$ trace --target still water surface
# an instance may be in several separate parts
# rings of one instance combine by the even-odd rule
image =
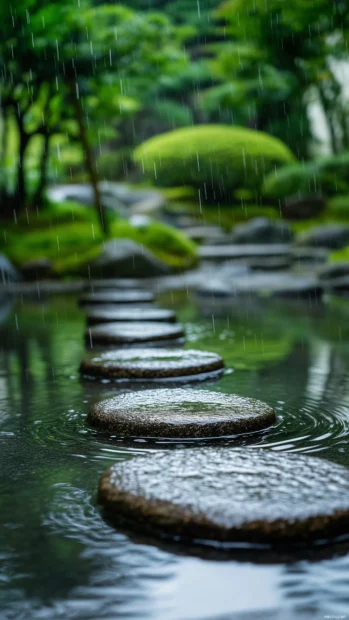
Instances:
[[[131,458],[139,452],[157,450],[154,443],[142,440],[125,442],[101,436],[86,426],[85,419],[89,405],[122,389],[112,384],[80,383],[77,369],[84,352],[83,336],[84,326],[83,314],[72,297],[59,297],[50,300],[32,301],[20,300],[0,313],[0,474],[0,619],[42,619],[151,618],[157,620],[187,620],[245,618],[320,618],[349,614],[349,545],[324,546],[301,556],[273,556],[250,549],[222,556],[187,553],[175,546],[160,547],[147,541],[132,539],[105,523],[96,504],[97,482],[104,469],[116,461]],[[278,302],[197,304],[184,293],[162,299],[164,307],[173,307],[187,326],[187,347],[213,350],[224,355],[228,369],[221,381],[200,388],[256,397],[270,403],[278,412],[278,423],[271,429],[240,440],[279,450],[297,451],[325,458],[349,467],[349,299],[320,305]],[[221,445],[234,444],[234,439],[223,439]]]

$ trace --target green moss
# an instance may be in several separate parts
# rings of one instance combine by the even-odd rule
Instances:
[[[280,199],[297,194],[309,194],[320,193],[326,196],[332,196],[340,193],[344,194],[349,192],[349,151],[338,155],[330,156],[317,159],[311,162],[288,165],[272,172],[265,178],[262,190],[264,196],[275,199]]]
[[[87,274],[87,268],[90,261],[97,257],[100,252],[103,239],[98,223],[92,222],[73,222],[53,224],[33,230],[18,224],[9,231],[2,243],[1,248],[15,265],[19,266],[30,260],[44,257],[51,260],[55,271],[62,276],[68,275]],[[131,239],[143,245],[150,250],[160,259],[174,268],[185,269],[194,266],[197,260],[196,245],[181,232],[165,224],[155,221],[141,227],[135,227],[125,220],[113,220],[110,224],[110,239]]]
[[[329,261],[332,262],[337,262],[348,261],[349,263],[349,246],[345,246],[347,247],[331,252],[329,256]]]
[[[328,213],[337,219],[345,220],[349,221],[349,194],[344,194],[346,195],[341,195],[333,197],[328,200],[327,207]]]
[[[219,125],[200,125],[192,127],[180,129],[154,137],[139,146],[134,153],[135,161],[156,184],[162,186],[191,186],[197,188],[202,202],[208,197],[216,199],[233,199],[235,189],[252,189],[257,195],[265,175],[276,167],[294,160],[292,153],[281,141],[264,133],[245,128]]]

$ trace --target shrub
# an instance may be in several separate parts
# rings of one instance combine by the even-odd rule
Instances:
[[[180,129],[154,137],[140,145],[134,152],[134,159],[143,170],[160,186],[177,186],[188,185],[200,190],[201,200],[210,199],[232,199],[235,189],[253,189],[257,193],[262,183],[264,176],[276,167],[294,160],[292,153],[280,140],[261,132],[238,127],[219,125],[200,125]]]
[[[280,199],[299,194],[299,195],[319,193],[325,196],[331,196],[340,193],[349,193],[349,151],[338,155],[324,157],[308,163],[288,165],[272,172],[265,178],[262,191],[263,195],[269,198]]]
[[[98,157],[96,162],[99,176],[102,179],[113,180],[122,178],[125,173],[125,166],[130,166],[131,156],[129,148],[116,151],[103,151]]]
[[[345,194],[343,195],[335,196],[329,199],[327,205],[328,210],[329,214],[334,216],[337,219],[349,219],[349,194]]]

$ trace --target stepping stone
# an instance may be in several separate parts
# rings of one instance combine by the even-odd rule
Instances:
[[[244,259],[260,257],[264,258],[279,257],[286,257],[290,255],[291,246],[287,244],[233,244],[231,245],[205,245],[198,249],[198,252],[201,259],[217,261],[222,260]]]
[[[107,279],[92,279],[85,282],[84,289],[89,292],[94,292],[94,291],[118,289],[127,290],[137,289],[137,291],[142,290],[141,286],[142,284],[139,279],[123,278],[111,278]]]
[[[274,423],[276,418],[274,410],[267,405],[257,400],[203,390],[183,389],[158,389],[122,394],[93,406],[89,413],[88,422],[93,426],[125,436],[180,438],[215,437],[228,436],[260,430],[269,426]]]
[[[323,286],[316,278],[305,276],[299,276],[286,272],[277,272],[265,274],[261,273],[255,273],[247,274],[243,277],[237,276],[230,278],[226,278],[224,282],[218,279],[211,281],[197,289],[197,294],[201,296],[205,296],[213,298],[217,297],[235,297],[241,295],[250,296],[250,295],[273,296],[301,299],[320,298],[323,291]]]
[[[257,448],[218,448],[206,446],[202,448],[167,450],[138,456],[132,459],[118,462],[106,471],[100,480],[99,499],[105,508],[108,517],[117,523],[122,519],[131,528],[154,534],[180,537],[186,540],[200,540],[290,543],[307,542],[311,539],[325,538],[349,533],[349,470],[326,460],[297,453],[276,452]]]
[[[224,368],[224,360],[215,353],[197,350],[165,349],[160,350],[148,349],[139,349],[106,351],[98,355],[93,356],[82,361],[80,368],[82,375],[86,377],[92,377],[135,380],[169,380],[174,378],[195,379],[203,379],[209,376],[220,374]]]
[[[324,280],[322,281],[325,287],[325,289],[331,293],[347,296],[349,293],[349,275],[335,278],[326,281]]]
[[[171,310],[146,306],[144,307],[126,307],[126,308],[102,306],[102,307],[95,309],[90,309],[86,316],[87,324],[90,325],[114,322],[169,322],[173,323],[176,322],[176,314]]]
[[[150,291],[128,290],[122,290],[118,291],[112,290],[107,290],[99,292],[86,294],[81,297],[79,301],[79,305],[106,304],[125,304],[150,303],[154,301],[154,296]]]
[[[94,326],[86,330],[85,334],[86,342],[92,346],[101,344],[106,345],[142,344],[145,343],[183,338],[185,334],[182,324],[171,324],[152,322],[143,322],[139,323],[131,322],[117,322],[115,323],[103,324]]]

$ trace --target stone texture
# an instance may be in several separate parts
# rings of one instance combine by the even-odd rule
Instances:
[[[131,528],[154,534],[175,536],[188,540],[241,541],[282,543],[305,542],[349,533],[349,470],[331,462],[297,453],[277,452],[253,448],[218,448],[206,446],[202,448],[167,450],[139,456],[116,463],[101,478],[99,489],[99,499],[107,511],[108,517],[118,523],[122,520]]]
[[[202,259],[216,261],[226,260],[253,259],[261,257],[264,258],[273,258],[288,257],[290,254],[290,244],[233,244],[231,245],[215,245],[211,246],[205,245],[199,248],[199,255]]]
[[[349,277],[349,261],[344,261],[340,262],[330,263],[323,266],[318,272],[318,277],[322,280],[329,280],[336,279],[340,277],[347,276]]]
[[[7,285],[8,283],[15,282],[20,279],[20,275],[12,264],[6,256],[0,253],[0,283],[3,285]]]
[[[314,227],[307,231],[301,234],[297,238],[297,243],[302,246],[321,247],[331,249],[340,249],[348,245],[349,245],[349,227],[341,224],[327,224],[325,225],[321,225]]]
[[[134,241],[125,239],[121,240],[112,240],[104,243],[101,254],[94,260],[90,264],[90,272],[92,276],[98,277],[139,278],[163,275],[170,273],[170,268],[155,257],[150,251]]]
[[[143,322],[139,323],[133,322],[118,322],[106,324],[96,325],[86,330],[85,335],[86,342],[91,346],[100,345],[115,345],[136,344],[141,345],[144,343],[154,343],[160,341],[165,341],[182,338],[184,337],[184,330],[182,325],[176,323],[174,324],[159,322]]]
[[[82,375],[86,377],[95,377],[128,380],[158,380],[176,378],[188,379],[202,375],[204,377],[208,374],[222,372],[224,365],[223,359],[218,355],[214,353],[197,350],[165,349],[144,349],[137,349],[108,351],[89,357],[82,361],[80,368]]]
[[[122,394],[93,406],[88,414],[88,422],[93,426],[124,436],[137,436],[179,438],[214,437],[228,436],[257,431],[265,428],[274,423],[276,418],[274,410],[264,403],[253,399],[203,390],[183,389],[161,389]]]
[[[80,305],[114,304],[127,304],[150,303],[154,302],[154,296],[150,291],[134,290],[121,290],[117,291],[114,289],[108,290],[93,293],[89,293],[82,296],[79,301]]]
[[[310,218],[314,218],[321,214],[325,209],[326,203],[324,198],[319,195],[306,195],[304,196],[296,196],[290,197],[281,202],[280,209],[282,216],[291,220],[301,220]]]
[[[176,314],[171,310],[160,308],[144,306],[144,307],[120,307],[115,308],[108,306],[103,306],[95,310],[90,309],[86,316],[87,324],[92,325],[103,323],[122,322],[167,322],[172,323],[176,322]]]
[[[311,276],[305,276],[295,275],[288,272],[278,272],[276,273],[251,273],[244,275],[227,276],[223,279],[215,278],[198,288],[197,293],[202,296],[213,297],[235,297],[245,295],[273,296],[295,298],[317,298],[321,297],[323,290],[323,285],[315,278]]]
[[[235,226],[232,233],[232,242],[238,244],[282,244],[291,242],[294,237],[289,225],[285,222],[274,220],[264,217],[258,217],[252,219],[246,223]]]

